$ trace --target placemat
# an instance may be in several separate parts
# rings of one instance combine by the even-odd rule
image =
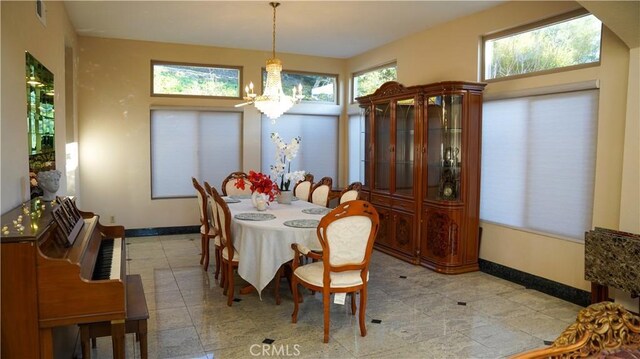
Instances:
[[[283,223],[285,226],[297,228],[315,228],[319,225],[319,220],[311,219],[297,219],[293,220],[289,220]]]
[[[239,220],[258,221],[263,221],[275,219],[276,217],[275,215],[268,213],[267,213],[245,212],[247,213],[241,213],[234,215],[234,219],[235,218]]]
[[[321,208],[315,207],[313,208],[306,208],[301,211],[304,213],[309,214],[320,215],[324,215],[330,212],[330,209],[326,208]]]

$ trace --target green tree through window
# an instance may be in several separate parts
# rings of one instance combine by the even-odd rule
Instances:
[[[238,68],[213,67],[193,65],[165,64],[153,63],[153,94],[166,95],[214,96],[217,97],[240,97],[240,87],[239,83],[240,71]]]
[[[397,68],[396,63],[357,74],[353,75],[353,95],[354,99],[358,97],[365,96],[371,94],[383,84],[389,81],[393,81],[397,80]]]
[[[517,34],[485,41],[485,79],[494,79],[578,65],[599,62],[600,56],[601,22],[592,15],[586,15]]]

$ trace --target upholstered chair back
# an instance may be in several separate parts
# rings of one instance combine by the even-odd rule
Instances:
[[[215,196],[219,196],[219,194],[215,188],[211,186],[208,182],[205,181],[205,191],[207,195],[207,200],[209,216],[209,220],[211,227],[219,231],[218,218],[218,207],[215,201]]]
[[[362,188],[362,184],[359,182],[353,182],[346,188],[342,191],[339,202],[341,204],[345,202],[354,200],[358,199],[359,192]]]
[[[298,183],[294,189],[294,196],[302,200],[309,201],[309,197],[312,185],[313,184],[309,181],[302,181]]]
[[[323,259],[325,263],[325,267],[356,266],[350,269],[367,268],[379,222],[378,213],[370,203],[365,201],[355,200],[341,204],[324,217],[319,224],[317,231],[323,250]]]
[[[251,184],[248,180],[247,174],[243,172],[233,172],[223,180],[222,185],[222,190],[223,194],[227,196],[238,195],[251,195],[251,189],[250,191]],[[235,183],[238,178],[244,179],[245,183],[245,189],[243,190],[235,187]]]
[[[194,177],[192,177],[192,181],[193,185],[196,190],[197,198],[199,209],[201,225],[203,226],[207,225],[207,228],[201,228],[201,233],[208,233],[208,221],[207,202],[206,195],[204,189]]]
[[[233,241],[231,237],[231,214],[228,206],[226,202],[216,193],[214,193],[214,196],[217,208],[218,220],[218,224],[220,231],[220,239],[222,247],[224,247],[227,252],[229,260],[232,261],[234,252]]]
[[[329,177],[324,177],[315,185],[314,185],[311,193],[310,202],[322,206],[327,207],[329,202],[329,195],[331,190],[332,184],[332,179]]]

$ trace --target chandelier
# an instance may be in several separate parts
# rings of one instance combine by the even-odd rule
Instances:
[[[243,98],[246,102],[236,105],[236,107],[252,104],[262,113],[272,120],[272,123],[295,104],[300,102],[303,97],[301,84],[293,87],[292,96],[286,95],[283,90],[281,77],[282,65],[281,61],[275,55],[276,25],[276,8],[281,4],[277,2],[269,2],[273,9],[273,24],[272,47],[272,57],[266,61],[266,66],[267,78],[263,94],[259,96],[254,93],[254,86],[252,82],[245,88],[245,95]]]

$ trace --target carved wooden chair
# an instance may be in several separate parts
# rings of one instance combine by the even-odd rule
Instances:
[[[356,309],[355,296],[356,292],[360,293],[359,325],[362,336],[366,336],[365,316],[367,297],[367,284],[369,276],[369,265],[374,241],[379,225],[378,213],[370,202],[356,200],[341,204],[321,219],[317,231],[317,235],[323,250],[322,254],[314,253],[302,245],[295,243],[291,245],[295,252],[292,264],[293,273],[292,278],[292,287],[294,299],[294,310],[292,314],[292,323],[296,323],[299,306],[298,284],[315,291],[321,292],[323,296],[324,318],[324,342],[327,343],[329,339],[330,311],[330,293],[351,293],[351,309],[354,316]],[[300,266],[298,260],[301,254],[319,261]]]
[[[341,192],[339,201],[339,205],[347,201],[356,200],[358,199],[359,191],[360,191],[362,187],[362,183],[360,182],[353,182]]]
[[[313,184],[314,176],[311,174],[306,174],[304,179],[296,184],[293,189],[293,195],[302,200],[309,201],[310,194]]]
[[[233,172],[230,174],[223,180],[221,190],[222,188],[223,195],[227,196],[236,195],[251,195],[251,191],[250,188],[251,184],[248,180],[248,177],[246,173],[240,171],[236,172]],[[236,188],[235,183],[238,178],[243,178],[246,183],[244,190]]]
[[[530,351],[512,356],[511,359],[558,358],[640,358],[640,317],[629,312],[625,308],[618,304],[610,302],[602,302],[593,304],[579,312],[575,323],[571,324],[553,343],[550,347]]]
[[[310,202],[321,206],[328,207],[329,201],[329,196],[331,192],[332,182],[332,178],[328,177],[323,177],[319,182],[314,185],[311,191],[310,196]]]
[[[209,212],[209,221],[216,235],[214,238],[214,244],[215,250],[214,254],[215,258],[215,273],[214,278],[218,279],[220,271],[221,265],[221,252],[220,229],[218,225],[218,219],[217,206],[214,200],[215,196],[219,196],[217,190],[205,181],[204,183],[205,187],[205,191],[207,195],[207,200]]]
[[[201,256],[200,263],[203,267],[204,271],[207,271],[209,260],[209,247],[210,239],[214,238],[218,235],[218,231],[216,229],[210,222],[209,208],[208,203],[207,196],[204,189],[194,177],[192,177],[192,181],[193,185],[196,190],[197,197],[200,214],[200,219],[201,227],[200,225],[201,243]]]
[[[221,283],[224,289],[223,294],[227,296],[227,305],[232,306],[234,295],[234,269],[237,269],[240,261],[240,256],[233,244],[233,239],[231,231],[231,213],[227,204],[218,194],[214,192],[214,199],[217,206],[218,222],[218,228],[220,228],[220,232],[222,268],[222,278]]]

